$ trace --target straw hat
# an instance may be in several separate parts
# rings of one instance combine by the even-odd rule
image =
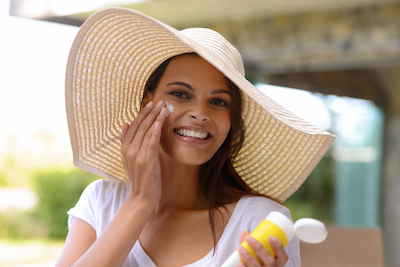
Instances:
[[[259,192],[283,201],[296,191],[316,165],[335,139],[333,135],[311,125],[271,100],[245,79],[243,63],[239,52],[219,34],[209,29],[196,28],[179,31],[161,22],[135,11],[121,8],[112,8],[100,11],[91,16],[81,27],[72,46],[68,60],[66,76],[66,103],[68,122],[75,165],[81,168],[109,179],[127,180],[122,161],[120,137],[123,123],[132,121],[139,113],[144,87],[148,78],[161,63],[170,57],[184,53],[195,52],[217,68],[241,89],[243,97],[243,116],[246,129],[243,147],[233,162],[233,166],[245,182],[252,188]]]

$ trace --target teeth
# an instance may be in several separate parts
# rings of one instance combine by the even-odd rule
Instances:
[[[179,135],[184,136],[200,139],[206,139],[208,135],[207,133],[200,132],[196,132],[192,130],[182,129],[180,129],[176,131]]]

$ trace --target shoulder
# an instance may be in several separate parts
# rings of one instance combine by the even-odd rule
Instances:
[[[258,224],[267,217],[269,213],[273,211],[277,211],[283,214],[292,220],[290,212],[285,206],[267,197],[259,196],[243,196],[239,201],[236,209],[238,214],[237,215],[243,223],[248,223],[250,228],[254,229]]]
[[[93,182],[87,186],[76,205],[67,213],[70,215],[69,226],[73,217],[78,218],[88,223],[98,234],[102,232],[112,219],[119,208],[125,200],[128,194],[128,183],[120,181],[114,181],[102,179]]]
[[[127,187],[125,182],[121,181],[109,180],[104,179],[100,179],[95,181],[88,185],[85,191],[100,194],[108,194],[112,193],[116,191],[122,191],[127,190]]]
[[[93,182],[87,186],[82,195],[84,195],[93,201],[105,203],[111,200],[119,202],[125,200],[128,193],[128,187],[126,182],[102,179]]]
[[[289,212],[287,208],[282,204],[275,201],[267,197],[261,196],[246,196],[242,197],[238,204],[241,202],[242,207],[249,211],[249,212],[253,211],[259,213],[268,214],[272,211],[287,212]]]

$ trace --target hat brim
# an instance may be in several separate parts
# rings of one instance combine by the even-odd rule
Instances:
[[[68,60],[66,76],[66,103],[67,115],[74,160],[76,166],[109,179],[127,180],[120,151],[121,145],[120,139],[123,123],[129,123],[138,115],[145,84],[148,78],[159,65],[167,59],[180,54],[195,52],[212,64],[241,89],[243,97],[243,117],[246,129],[244,145],[232,164],[245,183],[258,192],[283,201],[297,190],[332,144],[335,136],[310,124],[293,114],[272,100],[250,83],[239,70],[226,62],[218,53],[165,24],[133,10],[118,8],[112,8],[97,12],[82,25],[72,46]]]

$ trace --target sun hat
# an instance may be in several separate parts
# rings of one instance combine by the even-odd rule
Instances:
[[[120,151],[121,145],[120,139],[123,124],[132,121],[139,113],[144,87],[148,78],[157,67],[168,58],[185,53],[195,52],[214,66],[241,89],[243,110],[242,116],[245,124],[245,138],[242,149],[233,161],[234,168],[246,183],[257,192],[284,201],[297,190],[332,144],[335,136],[310,124],[287,110],[269,98],[244,77],[244,66],[239,52],[223,37],[213,30],[201,28],[192,28],[181,31],[138,12],[122,8],[109,8],[93,14],[81,27],[73,43],[68,60],[66,75],[66,110],[75,166],[110,179],[127,180]]]

